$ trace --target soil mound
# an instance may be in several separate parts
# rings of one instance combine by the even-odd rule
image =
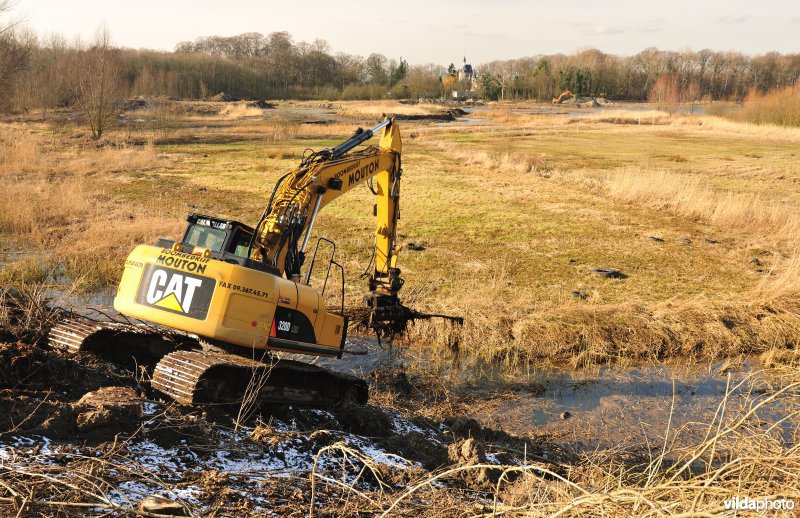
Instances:
[[[215,102],[236,102],[241,100],[228,94],[224,92],[220,92],[220,93],[214,96],[205,99],[206,101]]]
[[[131,432],[137,428],[143,412],[142,404],[137,395],[130,387],[102,387],[96,391],[85,394],[74,406],[77,429],[83,433],[102,431],[104,435],[114,435],[118,433]]]

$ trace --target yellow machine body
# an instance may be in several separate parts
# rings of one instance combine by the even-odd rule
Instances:
[[[325,205],[360,185],[367,184],[376,196],[374,211],[376,218],[374,268],[369,285],[377,309],[384,300],[398,305],[396,293],[402,285],[397,264],[396,228],[399,217],[399,199],[401,138],[398,127],[390,118],[371,130],[359,130],[344,144],[311,157],[279,180],[262,218],[253,229],[236,222],[195,214],[188,217],[190,224],[182,241],[155,246],[139,245],[128,257],[113,307],[124,315],[180,330],[211,340],[253,349],[267,349],[326,356],[341,356],[347,331],[347,318],[343,315],[326,311],[322,293],[309,285],[310,271],[301,279],[306,247],[319,211]],[[371,137],[378,128],[383,129],[379,145],[355,151],[355,146]]]
[[[324,310],[320,293],[314,288],[288,280],[277,275],[210,258],[154,246],[140,245],[133,250],[126,261],[114,306],[122,314],[194,334],[204,338],[255,349],[269,349],[317,355],[336,356],[340,354],[346,329],[344,317]]]

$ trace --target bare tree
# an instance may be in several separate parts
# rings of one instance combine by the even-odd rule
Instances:
[[[92,138],[99,139],[108,129],[115,119],[116,112],[114,104],[114,98],[119,92],[122,61],[119,50],[112,47],[110,33],[104,23],[97,31],[93,45],[84,51],[79,64],[80,69],[76,79],[76,96],[78,105],[84,113],[91,130]]]
[[[366,72],[369,78],[369,82],[382,85],[388,83],[388,77],[387,66],[388,60],[384,55],[376,53],[372,53],[367,59],[365,63],[366,68]]]
[[[662,74],[653,84],[648,94],[648,100],[656,104],[658,109],[673,113],[677,111],[680,100],[680,90],[678,84],[678,80],[676,76],[672,74]]]
[[[28,61],[29,53],[29,47],[18,38],[16,29],[19,23],[18,21],[9,21],[5,22],[0,22],[0,105],[8,103],[7,87],[12,81],[17,73],[25,69]],[[0,17],[11,9],[11,4],[10,0],[0,0]]]

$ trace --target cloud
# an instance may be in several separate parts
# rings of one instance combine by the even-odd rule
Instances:
[[[750,15],[726,15],[718,18],[718,22],[729,24],[740,24],[745,22],[750,19]]]
[[[494,39],[500,39],[508,37],[503,33],[484,33],[472,32],[468,32],[464,35],[471,38]]]
[[[615,26],[597,25],[585,22],[577,22],[570,25],[580,29],[582,34],[587,35],[614,35],[628,33],[651,33],[663,30],[664,19],[653,19],[636,25],[620,26]]]
[[[590,32],[590,34],[599,35],[605,35],[620,34],[626,31],[625,29],[620,27],[596,26]]]

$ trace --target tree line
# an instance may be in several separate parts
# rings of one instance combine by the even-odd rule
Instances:
[[[411,65],[402,58],[394,59],[374,52],[367,57],[332,51],[327,42],[318,39],[311,43],[295,41],[288,32],[248,33],[228,37],[212,36],[178,44],[173,52],[113,48],[106,32],[104,40],[88,43],[72,42],[55,35],[44,39],[17,24],[0,22],[0,109],[20,111],[77,105],[102,75],[104,95],[111,91],[118,97],[163,96],[182,98],[206,98],[223,91],[235,97],[249,99],[326,99],[449,98],[453,91],[464,92],[473,89],[473,94],[490,100],[499,99],[548,101],[567,88],[580,96],[603,97],[614,100],[645,100],[667,88],[682,100],[741,100],[752,90],[761,92],[794,84],[800,75],[800,54],[770,53],[756,56],[708,50],[675,52],[648,48],[632,56],[622,57],[587,48],[570,55],[558,54],[492,62],[476,66],[477,81],[460,81],[455,65]],[[8,0],[0,0],[0,21],[8,7]]]
[[[783,55],[773,52],[762,55],[750,56],[736,52],[719,52],[706,49],[698,51],[662,51],[655,48],[648,48],[633,56],[623,57],[607,54],[595,49],[586,49],[571,55],[556,55],[492,62],[482,66],[482,87],[486,97],[493,98],[546,100],[568,89],[580,96],[604,97],[615,100],[644,100],[659,95],[665,84],[676,90],[683,100],[721,100],[740,101],[752,90],[761,92],[795,84],[800,74],[800,54]]]

